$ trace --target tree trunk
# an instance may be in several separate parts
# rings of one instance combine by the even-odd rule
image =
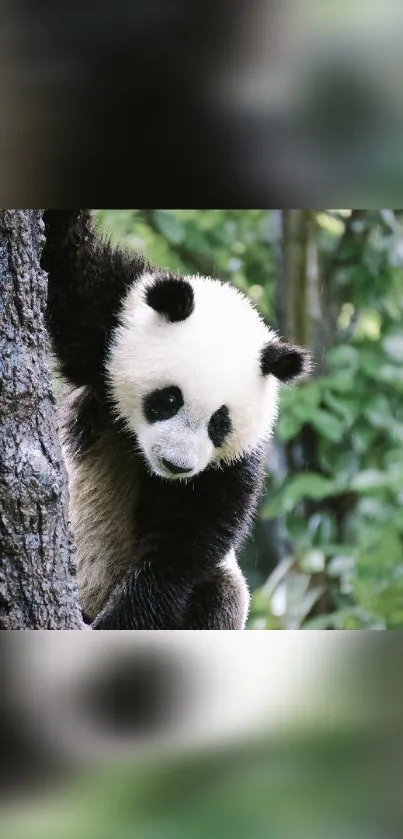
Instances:
[[[335,345],[338,333],[337,321],[344,298],[349,299],[348,285],[338,282],[338,273],[359,262],[359,255],[368,234],[368,228],[363,224],[367,211],[353,210],[350,216],[346,218],[344,231],[331,254],[320,254],[318,247],[316,215],[314,211],[306,210],[281,210],[277,226],[281,230],[278,251],[278,280],[276,288],[276,311],[279,331],[289,340],[305,345],[312,350],[315,364],[314,375],[321,375],[325,370],[325,352]],[[306,424],[294,438],[285,445],[286,474],[290,476],[305,471],[321,474],[318,446],[320,438],[312,425]],[[338,538],[342,543],[345,516],[351,508],[351,496],[347,493],[341,493],[336,497],[319,500],[304,499],[304,511],[307,522],[315,513],[328,511],[337,524]],[[313,575],[313,585],[320,584],[324,592],[311,611],[310,616],[330,613],[335,607],[332,594],[333,580],[324,575]]]
[[[41,213],[33,210],[1,210],[0,215],[0,629],[84,629],[77,597],[74,550],[68,526],[68,499],[67,478],[57,434],[55,407],[51,387],[47,335],[44,322],[47,287],[46,274],[40,269],[39,260],[44,240]]]

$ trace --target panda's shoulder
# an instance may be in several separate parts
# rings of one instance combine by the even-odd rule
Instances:
[[[72,457],[78,457],[84,455],[100,440],[110,421],[109,414],[104,400],[98,391],[88,385],[75,388],[65,386],[61,396],[58,413],[59,417],[59,426],[63,444],[69,451]]]

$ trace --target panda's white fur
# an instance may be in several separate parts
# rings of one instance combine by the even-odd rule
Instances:
[[[194,289],[194,309],[188,318],[172,324],[147,304],[145,296],[148,287],[155,282],[155,275],[145,274],[130,290],[125,300],[107,364],[108,377],[119,414],[134,433],[152,471],[159,475],[172,478],[160,463],[164,457],[187,469],[182,478],[194,476],[212,463],[229,462],[253,449],[271,433],[277,416],[278,382],[272,375],[263,376],[260,367],[260,355],[265,344],[278,338],[276,333],[267,327],[249,300],[234,287],[206,277],[193,276],[183,277]],[[181,388],[185,406],[171,419],[150,424],[144,417],[142,401],[147,392],[174,384]],[[231,420],[231,430],[221,448],[215,448],[208,434],[208,420],[223,404],[228,407]]]
[[[232,549],[225,557],[220,564],[223,573],[228,575],[232,587],[236,586],[238,593],[238,604],[240,612],[240,621],[242,628],[246,625],[250,606],[250,592],[247,583],[238,563],[235,551]]]

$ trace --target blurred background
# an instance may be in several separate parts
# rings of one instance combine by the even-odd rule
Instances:
[[[251,298],[260,311],[285,339],[310,347],[316,357],[313,378],[293,388],[282,387],[280,417],[269,452],[267,485],[254,534],[240,560],[253,594],[248,629],[401,629],[403,625],[403,211],[385,210],[97,210],[95,216],[99,230],[124,247],[140,249],[152,263],[180,271],[210,275],[235,284]]]
[[[0,0],[0,195],[3,206],[67,206],[80,193],[80,206],[102,206],[107,192],[111,206],[135,202],[145,206],[320,206],[325,204],[367,206],[399,203],[402,190],[403,90],[403,8],[400,0],[249,0],[245,3],[226,0],[158,0],[71,0],[67,4],[44,0]],[[115,199],[124,192],[126,201]]]

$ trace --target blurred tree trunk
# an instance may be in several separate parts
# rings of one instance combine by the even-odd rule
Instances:
[[[314,375],[322,373],[326,350],[332,335],[324,309],[323,276],[319,269],[316,212],[311,210],[279,210],[278,271],[276,289],[276,308],[277,328],[286,340],[309,348],[313,353],[315,365]],[[284,466],[282,480],[288,475],[304,471],[321,472],[317,451],[318,437],[312,425],[305,425],[297,436],[287,444],[277,443]],[[334,605],[325,580],[321,580],[323,593],[310,615],[332,611]],[[293,550],[286,536],[285,520],[280,520],[277,527],[282,536],[281,543],[283,550],[282,558]],[[306,499],[304,504],[307,521],[317,508],[317,503]]]
[[[276,288],[276,308],[277,328],[286,340],[307,346],[313,352],[315,365],[314,375],[320,375],[324,370],[326,351],[335,344],[338,334],[337,320],[342,306],[348,298],[348,284],[340,280],[341,274],[358,261],[365,245],[369,227],[365,223],[366,211],[354,210],[345,220],[344,230],[334,250],[329,254],[319,256],[316,212],[309,210],[276,211],[278,277]],[[277,459],[283,463],[281,479],[298,472],[322,472],[318,456],[318,435],[313,426],[306,424],[294,439],[287,444],[275,443],[279,452]],[[351,502],[350,496],[341,495],[322,501],[304,500],[304,511],[307,522],[315,512],[327,509],[336,520],[340,541],[342,541],[343,521]],[[315,580],[323,586],[323,594],[310,615],[327,613],[334,608],[325,573],[322,580]],[[283,535],[278,546],[281,558],[293,551],[286,536],[285,520],[280,520],[277,525],[277,531]]]
[[[316,369],[320,368],[323,360],[323,314],[321,310],[322,291],[320,281],[316,235],[316,213],[310,210],[271,210],[270,214],[271,238],[276,249],[277,277],[275,293],[275,304],[276,328],[283,339],[310,348],[314,353]],[[313,429],[307,427],[291,444],[285,445],[275,435],[270,443],[269,470],[278,485],[282,484],[288,475],[303,468],[316,470],[316,436]],[[266,551],[268,573],[293,550],[288,534],[284,517],[265,522],[264,529],[267,538]]]
[[[69,533],[67,507],[68,501],[67,478],[57,435],[55,411],[50,378],[47,336],[44,321],[47,287],[46,277],[39,265],[40,252],[44,241],[40,212],[31,210],[1,210],[0,215],[0,629],[84,629],[77,598],[73,544]]]
[[[324,325],[324,314],[322,306],[323,294],[319,269],[316,212],[309,210],[287,210],[280,212],[281,222],[280,264],[276,289],[276,312],[278,329],[285,335],[287,340],[303,345],[311,349],[315,357],[316,370],[322,366],[326,341]]]
[[[276,289],[276,304],[278,327],[287,340],[308,347],[313,353],[315,364],[315,373],[321,372],[324,357],[325,339],[322,326],[325,320],[321,305],[323,299],[318,264],[318,252],[316,236],[316,211],[306,210],[286,210],[281,212],[281,254],[282,258]],[[309,471],[316,471],[318,467],[316,451],[317,436],[313,428],[307,426],[287,448],[287,459],[290,471],[295,471],[303,468]]]

